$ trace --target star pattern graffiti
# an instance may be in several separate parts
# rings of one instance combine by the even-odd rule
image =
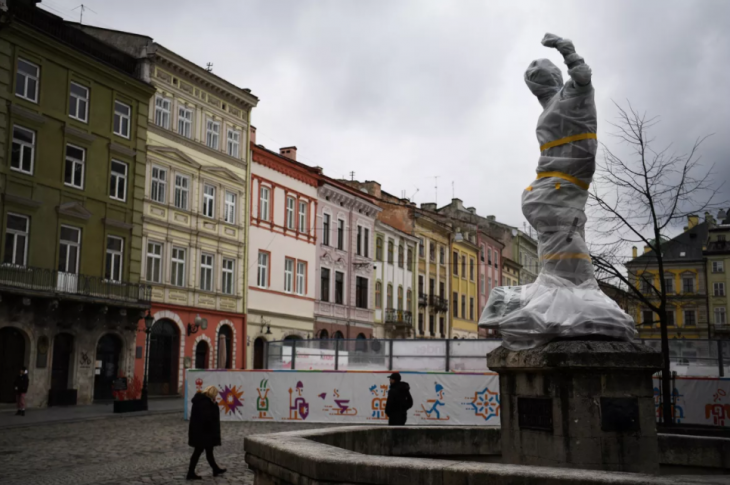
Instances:
[[[235,414],[239,409],[243,407],[243,389],[239,390],[237,386],[225,386],[219,391],[220,399],[218,402],[219,406],[225,411],[225,414]]]
[[[468,404],[473,408],[476,416],[483,417],[485,421],[490,419],[493,417],[499,417],[500,409],[500,400],[499,393],[490,391],[488,388],[484,388],[481,392],[476,391],[472,402]]]

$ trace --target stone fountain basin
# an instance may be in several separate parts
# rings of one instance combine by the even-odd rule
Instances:
[[[337,484],[434,485],[534,484],[539,485],[568,484],[730,484],[730,452],[730,438],[659,434],[661,476],[579,469],[501,464],[501,429],[496,427],[414,427],[354,426],[250,436],[244,440],[245,460],[255,474],[255,485],[333,485]]]

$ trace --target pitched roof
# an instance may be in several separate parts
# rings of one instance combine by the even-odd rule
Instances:
[[[703,222],[690,229],[685,231],[667,242],[663,242],[661,248],[664,262],[683,262],[702,259],[703,247],[707,241],[709,226],[707,222]],[[651,250],[628,262],[628,264],[643,263],[647,263],[651,264],[657,260],[655,252]]]

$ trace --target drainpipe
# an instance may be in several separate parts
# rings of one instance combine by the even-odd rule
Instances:
[[[349,300],[347,315],[346,330],[346,338],[349,338],[349,323],[352,317],[352,312],[354,311],[352,303],[353,288],[357,288],[353,284],[356,280],[356,276],[354,273],[353,262],[354,258],[353,253],[357,250],[355,245],[355,251],[353,251],[353,238],[357,238],[356,228],[353,224],[353,209],[351,205],[348,209],[349,229],[349,235],[350,233],[349,242],[349,250],[347,251],[348,263],[348,284],[349,290],[348,294]]]
[[[249,334],[248,327],[248,296],[249,250],[250,207],[251,195],[252,153],[250,142],[251,118],[251,107],[247,112],[246,149],[247,154],[246,167],[246,174],[244,196],[244,225],[243,256],[242,287],[243,305],[242,309],[244,325],[244,335],[243,369],[247,367],[248,350],[247,348],[248,342],[247,338]],[[268,360],[268,339],[265,347],[266,351],[265,354]],[[263,321],[262,319],[261,329],[263,334]]]

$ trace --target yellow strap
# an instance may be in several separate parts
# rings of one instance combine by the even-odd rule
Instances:
[[[533,187],[531,186],[528,187],[524,190],[531,192],[533,189]]]
[[[540,147],[540,151],[544,151],[550,148],[562,145],[576,141],[588,139],[597,139],[596,133],[584,133],[563,138],[549,142],[544,144]]]
[[[552,177],[555,178],[560,178],[570,182],[576,185],[584,190],[588,190],[589,184],[582,181],[571,175],[560,172],[554,171],[549,172],[542,172],[537,174],[537,179],[548,178]]]
[[[588,261],[592,261],[590,255],[583,253],[551,253],[547,254],[541,255],[541,259],[546,260],[555,260],[578,259],[583,259]]]

